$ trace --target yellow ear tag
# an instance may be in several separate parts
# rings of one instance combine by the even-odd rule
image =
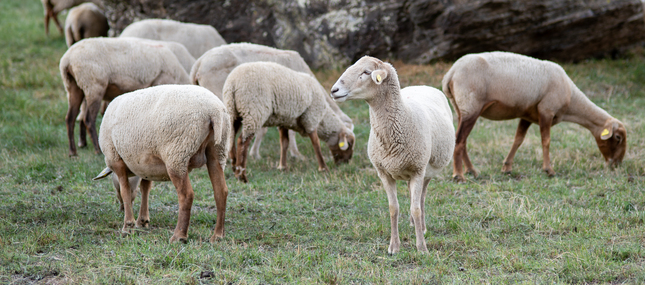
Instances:
[[[608,129],[604,129],[601,134],[601,136],[605,136],[609,134],[609,133]]]
[[[341,147],[344,147],[345,143],[343,142],[339,142],[338,146],[339,144],[339,147],[343,148]]]
[[[382,80],[382,79],[380,75],[381,74],[377,74],[376,78],[378,83],[379,82]]]

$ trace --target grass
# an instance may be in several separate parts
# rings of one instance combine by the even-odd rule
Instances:
[[[205,168],[191,173],[195,194],[188,244],[168,244],[177,218],[177,197],[171,183],[155,183],[151,195],[151,229],[122,238],[119,233],[124,219],[109,181],[94,182],[89,180],[104,167],[103,159],[88,148],[79,150],[79,158],[68,158],[64,121],[67,105],[57,63],[66,49],[63,37],[54,28],[46,38],[42,22],[42,8],[37,1],[0,0],[0,121],[0,283],[19,284],[44,283],[148,284],[152,283],[227,284],[325,283],[329,284],[544,283],[576,283],[639,284],[645,282],[645,173],[643,162],[645,139],[645,116],[640,108],[645,107],[645,52],[637,49],[619,60],[592,60],[563,66],[580,88],[597,104],[625,123],[628,129],[628,150],[623,165],[614,171],[606,169],[601,156],[589,132],[576,124],[562,123],[552,129],[551,158],[557,176],[549,179],[541,171],[541,151],[538,128],[533,125],[517,154],[512,175],[500,174],[501,164],[512,143],[517,121],[478,121],[469,140],[470,157],[482,175],[463,184],[452,183],[450,166],[430,186],[426,207],[428,255],[419,254],[414,247],[414,230],[408,225],[409,194],[404,183],[399,182],[401,253],[388,257],[389,227],[387,198],[366,154],[369,123],[367,104],[353,101],[340,105],[356,124],[357,145],[352,163],[335,167],[329,154],[330,174],[319,174],[309,141],[299,137],[300,150],[310,159],[304,162],[290,160],[290,171],[276,171],[278,147],[277,132],[271,129],[261,151],[263,159],[249,161],[250,184],[237,183],[227,167],[229,193],[225,239],[212,245],[208,241],[215,221],[215,206]],[[440,79],[452,64],[443,62],[422,66],[394,62],[404,86],[422,84],[440,87]],[[343,70],[320,70],[316,75],[328,89]]]

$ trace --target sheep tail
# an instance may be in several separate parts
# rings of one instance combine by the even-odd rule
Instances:
[[[210,117],[212,128],[213,128],[214,136],[213,138],[216,145],[220,144],[222,141],[222,135],[228,133],[228,132],[230,128],[229,124],[226,124],[228,120],[228,114],[225,112],[220,112],[217,114]]]
[[[103,169],[101,173],[100,173],[95,177],[91,180],[99,180],[104,178],[113,173],[113,171],[109,168],[105,167],[107,168]]]
[[[442,80],[442,90],[445,95],[448,99],[455,110],[459,118],[461,117],[460,112],[460,111],[457,105],[451,88],[452,84],[452,77],[454,73],[454,72],[451,68],[445,75],[443,79]]]
[[[199,69],[201,64],[201,60],[197,60],[193,65],[190,72],[190,78],[191,84],[195,85],[199,85],[198,72]]]
[[[235,135],[236,135],[234,127],[234,123],[238,115],[238,114],[235,102],[235,92],[233,84],[225,84],[223,90],[222,98],[223,100],[229,115],[229,121],[230,133],[228,137],[229,140],[228,145],[229,149],[234,145],[235,141]]]

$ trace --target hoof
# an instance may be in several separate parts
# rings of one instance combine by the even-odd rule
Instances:
[[[470,174],[475,178],[479,177],[478,176],[478,172],[476,170],[472,169],[471,170],[467,170],[469,171],[465,172]]]
[[[220,235],[213,235],[210,239],[210,243],[214,243],[218,242],[223,239],[224,235],[218,236]]]
[[[88,146],[86,145],[88,144],[79,142],[78,145],[79,148],[84,148]]]
[[[457,175],[453,176],[453,181],[456,183],[465,183],[466,181],[465,177],[462,175]]]
[[[280,170],[284,171],[288,170],[288,167],[279,165],[278,167],[277,165],[277,169]]]
[[[169,242],[171,243],[180,242],[184,244],[188,243],[187,242],[187,237],[177,237],[173,235],[170,239]]]
[[[318,170],[320,172],[327,172],[329,171],[327,167],[321,167],[323,168],[319,167]]]
[[[151,222],[148,220],[138,220],[136,224],[136,227],[139,228],[149,228],[149,224]]]
[[[551,169],[543,169],[545,173],[546,173],[548,177],[554,177],[556,175],[555,171],[554,171]]]

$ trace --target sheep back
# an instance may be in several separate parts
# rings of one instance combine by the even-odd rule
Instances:
[[[101,126],[99,140],[101,149],[105,155],[105,164],[109,167],[121,157],[132,173],[144,179],[165,181],[169,180],[167,169],[175,170],[178,175],[204,165],[206,161],[204,151],[207,143],[214,145],[219,163],[225,168],[228,146],[228,138],[231,128],[226,109],[223,103],[209,91],[202,87],[190,85],[161,85],[135,91],[118,97],[107,107]],[[212,140],[207,139],[212,133]]]
[[[65,21],[65,35],[67,46],[69,47],[75,43],[85,38],[96,37],[106,37],[108,33],[109,27],[107,19],[104,15],[102,10],[95,3],[87,2],[70,9]]]

